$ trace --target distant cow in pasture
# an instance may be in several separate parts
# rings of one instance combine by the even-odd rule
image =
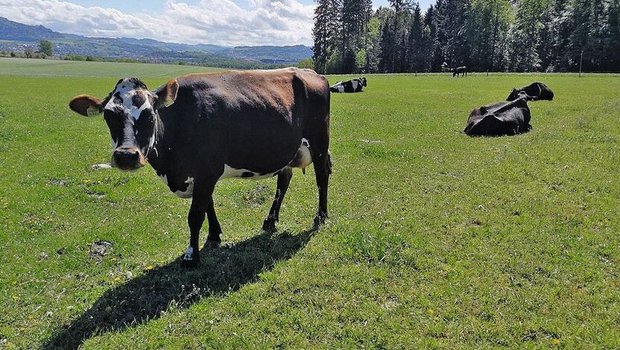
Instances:
[[[367,86],[367,80],[366,77],[356,78],[346,81],[340,81],[331,86],[330,87],[330,91],[333,92],[342,93],[346,92],[347,93],[360,92],[364,89],[362,88]]]
[[[467,71],[467,67],[465,66],[459,66],[461,67],[457,67],[452,70],[453,76],[453,77],[457,77],[461,76],[466,77],[468,72]]]
[[[530,121],[531,117],[530,110],[527,104],[527,96],[523,95],[511,102],[502,102],[481,107],[473,110],[470,114],[464,132],[470,136],[490,136],[513,135],[528,132],[531,128]]]
[[[192,199],[188,217],[190,243],[182,258],[182,266],[193,267],[199,264],[199,233],[206,215],[209,224],[206,245],[217,246],[221,241],[221,228],[215,212],[212,194],[217,182],[226,178],[240,178],[259,179],[277,176],[277,188],[274,201],[262,227],[267,231],[275,230],[281,205],[292,176],[292,168],[304,168],[313,163],[319,195],[318,211],[314,220],[316,228],[328,218],[327,204],[328,182],[331,171],[329,148],[330,93],[327,80],[313,71],[292,68],[273,70],[192,74],[173,79],[154,91],[149,91],[144,83],[135,78],[120,79],[111,93],[102,100],[88,95],[77,96],[70,101],[70,108],[81,115],[88,116],[102,113],[109,129],[113,144],[112,165],[122,170],[137,170],[149,162],[173,193],[180,197]]]
[[[530,98],[528,99],[533,101],[542,100],[553,100],[554,94],[550,88],[544,84],[539,82],[535,82],[527,86],[519,89],[513,88],[506,100],[508,101],[512,101],[518,98],[519,96],[524,94]]]

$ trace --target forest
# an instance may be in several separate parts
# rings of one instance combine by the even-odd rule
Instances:
[[[366,73],[437,72],[459,66],[467,66],[469,71],[492,72],[576,72],[582,70],[586,72],[620,72],[620,0],[438,0],[423,12],[417,2],[406,0],[389,0],[389,7],[372,8],[372,0],[318,0],[314,15],[313,42],[313,62],[315,70],[321,73]]]

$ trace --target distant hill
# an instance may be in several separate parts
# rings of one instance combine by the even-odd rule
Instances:
[[[292,65],[313,55],[311,48],[303,45],[287,46],[251,46],[229,47],[206,44],[193,45],[177,43],[170,43],[149,39],[88,37],[77,35],[56,32],[43,26],[32,26],[16,22],[0,17],[0,51],[22,51],[26,48],[36,49],[40,40],[48,40],[52,42],[54,55],[58,56],[75,55],[108,58],[113,59],[133,59],[148,62],[174,63],[181,62],[192,64],[211,65],[222,67],[252,68],[267,65]]]
[[[63,34],[55,32],[43,26],[31,26],[11,21],[3,17],[0,17],[0,40],[23,41],[37,41],[44,38],[50,40],[64,38]]]

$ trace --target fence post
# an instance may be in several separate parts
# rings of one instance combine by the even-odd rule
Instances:
[[[581,50],[580,57],[579,75],[580,78],[582,74],[582,64],[583,54],[583,50]]]

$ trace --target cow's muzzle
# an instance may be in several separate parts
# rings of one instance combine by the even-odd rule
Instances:
[[[112,157],[111,165],[122,170],[136,170],[142,167],[147,163],[141,151],[134,147],[120,147],[114,150]]]

